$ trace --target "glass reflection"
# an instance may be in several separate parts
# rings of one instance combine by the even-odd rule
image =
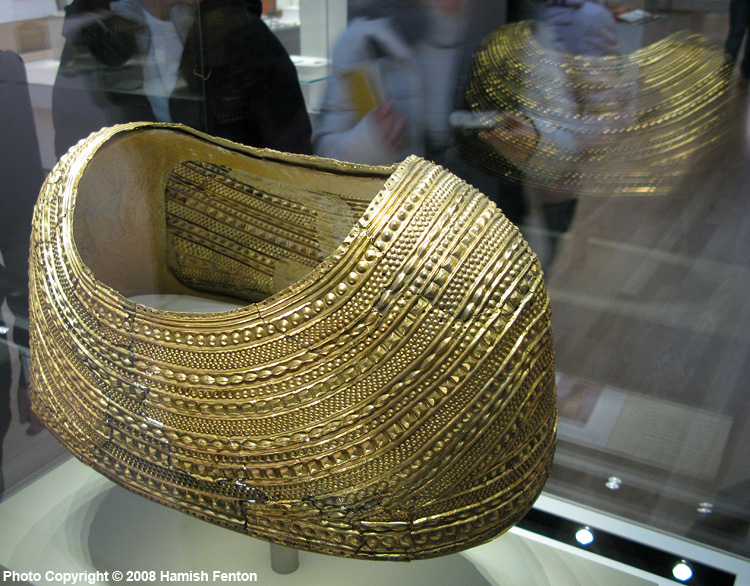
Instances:
[[[28,362],[28,317],[29,313],[28,292],[28,254],[32,209],[44,176],[24,63],[16,52],[0,50],[0,103],[3,109],[3,119],[0,125],[0,140],[4,146],[4,153],[0,160],[0,273],[0,499],[2,499],[6,484],[3,470],[7,462],[4,458],[4,440],[11,426],[14,412],[18,414],[15,420],[25,426],[28,434],[38,434],[41,428],[30,410],[27,384]]]
[[[561,423],[560,445],[548,492],[714,545],[716,534],[708,535],[694,503],[714,500],[732,478],[748,474],[739,447],[746,432],[741,385],[747,356],[744,294],[748,259],[743,245],[747,232],[743,196],[746,161],[744,99],[722,50],[726,15],[686,15],[643,11],[636,24],[619,21],[597,2],[565,1],[515,4],[509,12],[481,21],[495,37],[492,52],[473,70],[463,51],[470,46],[473,60],[482,49],[474,32],[461,51],[457,35],[441,49],[453,71],[440,70],[428,57],[434,49],[440,3],[411,3],[394,14],[363,1],[336,45],[326,96],[313,139],[317,154],[370,163],[391,163],[408,151],[434,158],[488,193],[522,229],[543,260],[551,289],[558,358]],[[475,31],[481,22],[452,20],[481,2],[460,2],[456,13],[441,15],[455,30]],[[747,555],[747,541],[727,537],[720,546]],[[470,89],[460,99],[440,88],[440,81],[461,93],[468,80]],[[451,142],[445,143],[445,128],[452,129]],[[525,22],[503,29],[515,17]]]
[[[74,0],[66,9],[63,33],[65,40],[53,93],[52,109],[57,156],[61,155],[77,141],[103,126],[132,121],[179,122],[217,136],[250,145],[292,152],[309,153],[311,127],[295,68],[286,50],[261,18],[262,6],[260,0],[187,0]]]
[[[497,202],[511,220],[520,222],[525,212],[525,201],[518,181],[489,173],[459,155],[453,142],[450,115],[463,106],[463,91],[472,57],[480,41],[508,19],[505,4],[488,0],[411,0],[406,2],[389,0],[378,2],[357,2],[347,27],[336,41],[332,55],[331,72],[313,137],[315,154],[367,164],[390,164],[402,160],[409,154],[418,154],[445,166]]]

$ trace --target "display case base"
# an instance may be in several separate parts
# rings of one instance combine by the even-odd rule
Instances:
[[[651,586],[657,584],[561,546],[553,541],[516,528],[489,543],[458,554],[410,563],[353,560],[299,551],[299,567],[289,575],[273,570],[269,544],[202,521],[129,493],[74,459],[70,458],[0,504],[0,573],[0,583],[26,582],[37,586],[62,584],[66,576],[79,575],[78,583],[111,585],[129,582],[152,585],[211,584],[261,584],[265,586],[303,584],[310,586],[413,584],[480,586],[599,586],[606,583],[622,586]]]

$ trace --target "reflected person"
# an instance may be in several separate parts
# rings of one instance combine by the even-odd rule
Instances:
[[[0,159],[0,285],[0,500],[4,491],[2,467],[3,461],[3,441],[10,427],[12,413],[11,400],[15,393],[21,423],[29,423],[28,434],[41,432],[41,427],[31,411],[24,366],[27,358],[29,342],[28,319],[29,314],[28,259],[33,207],[44,177],[24,64],[18,55],[10,51],[0,51],[0,102],[3,108],[3,120],[0,126],[0,141],[9,147]]]
[[[594,57],[618,56],[620,52],[615,20],[610,10],[597,0],[548,0],[539,4],[537,17],[540,27],[538,37],[544,46],[561,54]],[[555,259],[560,237],[569,230],[574,218],[578,202],[578,197],[574,190],[562,188],[534,188],[531,195],[540,201],[545,228],[549,231],[550,250],[548,263]],[[581,114],[585,114],[589,105],[587,102],[596,99],[591,96],[576,96],[578,100],[577,109]]]
[[[451,113],[463,109],[463,96],[472,56],[482,38],[506,22],[506,3],[489,0],[389,0],[359,2],[347,28],[336,42],[332,60],[332,74],[329,78],[319,120],[313,136],[315,154],[365,164],[390,164],[401,161],[413,153],[443,165],[493,199],[509,219],[517,223],[524,217],[525,209],[521,187],[480,170],[461,158],[452,143]]]
[[[750,0],[730,0],[729,9],[729,30],[724,45],[724,49],[733,66],[737,60],[744,41],[744,48],[741,62],[740,63],[740,72],[746,78],[750,78],[750,41],[747,34],[750,23]]]
[[[57,155],[61,156],[73,144],[104,126],[133,121],[179,122],[213,135],[257,147],[266,147],[288,152],[311,153],[311,126],[294,65],[286,51],[261,18],[261,0],[75,0],[67,7],[63,31],[66,40],[53,93],[53,117]]]
[[[539,59],[535,51],[517,55],[518,63],[523,63],[525,80],[519,86],[525,89],[515,98],[533,104],[548,104],[543,120],[531,118],[518,106],[519,112],[511,117],[508,112],[497,116],[497,122],[492,129],[480,132],[480,136],[509,162],[523,171],[529,200],[538,206],[548,235],[549,253],[544,263],[546,269],[554,259],[561,235],[569,230],[575,215],[578,200],[577,183],[569,180],[586,164],[586,152],[593,147],[600,148],[608,131],[612,130],[612,114],[620,115],[619,107],[623,105],[621,83],[602,73],[608,69],[596,66],[596,58],[619,55],[619,46],[614,17],[606,7],[596,0],[549,0],[532,4],[529,12],[535,24],[533,29],[535,42],[547,51],[545,59]],[[535,160],[540,128],[547,123],[551,126],[545,137],[566,154],[555,161],[547,160],[541,169],[531,170],[542,163]],[[502,72],[498,71],[497,78],[491,82],[501,88],[505,82]],[[583,56],[595,59],[586,63],[572,60],[572,56]],[[545,172],[540,181],[533,175]]]

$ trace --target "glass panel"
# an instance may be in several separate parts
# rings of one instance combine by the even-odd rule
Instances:
[[[744,556],[748,556],[747,405],[744,392],[748,345],[746,317],[747,230],[745,196],[747,153],[744,116],[725,121],[740,130],[726,137],[712,158],[693,158],[673,188],[651,197],[596,196],[575,198],[559,189],[551,194],[568,201],[545,203],[533,189],[486,175],[456,155],[448,127],[449,115],[460,106],[469,60],[479,41],[508,18],[548,18],[555,33],[575,25],[574,9],[564,3],[527,4],[509,14],[498,12],[498,3],[430,1],[431,13],[402,7],[390,14],[387,7],[351,2],[350,24],[333,53],[332,73],[314,135],[315,153],[367,163],[391,163],[412,151],[442,163],[492,197],[521,228],[545,263],[553,310],[561,415],[558,453],[547,488],[548,493]],[[593,3],[586,3],[602,30],[572,35],[565,51],[593,55],[613,54],[612,39],[625,55],[652,45],[678,31],[701,33],[719,54],[727,31],[727,4],[707,3],[698,11],[672,12],[655,5],[642,6],[635,15],[624,7],[619,21]],[[648,181],[657,179],[655,169],[641,169]],[[679,70],[661,73],[679,78]]]
[[[43,176],[71,144],[103,125],[142,119],[178,121],[239,142],[372,164],[391,164],[414,152],[443,164],[493,198],[523,232],[546,265],[555,329],[560,407],[559,449],[547,488],[548,493],[748,558],[750,519],[747,447],[750,443],[745,385],[750,337],[746,302],[748,282],[747,123],[744,115],[731,120],[732,131],[709,160],[696,160],[677,187],[658,197],[581,197],[547,210],[524,187],[521,172],[501,177],[478,168],[456,151],[450,115],[462,108],[471,59],[481,40],[506,22],[538,15],[537,7],[514,3],[509,9],[494,0],[428,0],[405,2],[326,0],[212,1],[162,5],[153,0],[76,0],[70,7],[62,0],[0,0],[0,101],[4,109],[3,137],[1,234],[0,423],[7,491],[18,489],[28,477],[65,454],[58,443],[25,419],[24,394],[28,364],[28,332],[24,277],[30,210]],[[728,3],[708,0],[691,8],[662,0],[641,6],[635,22],[618,21],[614,29],[620,52],[628,54],[683,30],[701,33],[718,48],[723,45],[728,25]],[[748,82],[735,71],[731,91],[744,90]],[[623,8],[616,11],[625,19],[634,15]]]
[[[28,87],[26,66],[19,54],[35,59],[49,52],[51,34],[48,25],[48,16],[57,9],[53,0],[30,0],[26,2],[0,2],[0,104],[2,108],[0,123],[0,141],[4,147],[0,161],[0,301],[0,498],[45,466],[64,456],[65,452],[41,427],[30,411],[27,385],[29,364],[28,287],[28,252],[32,209],[45,174],[40,155],[40,146],[36,131],[34,98],[39,96]]]
[[[747,123],[743,98],[740,113],[724,122],[735,127],[712,155],[694,160],[680,183],[662,198],[582,198],[548,273],[555,331],[560,419],[558,451],[547,492],[748,558],[750,551],[747,537],[750,524],[746,377],[748,358],[746,291],[748,265],[747,240]],[[617,24],[622,44],[636,51],[683,29],[699,33],[720,48],[726,35],[727,16],[724,5],[714,11],[678,13],[651,11],[657,18],[641,24]],[[747,83],[735,70],[733,81],[741,87]]]

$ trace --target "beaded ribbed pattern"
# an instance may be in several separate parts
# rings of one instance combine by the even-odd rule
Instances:
[[[383,173],[383,186],[334,253],[322,258],[318,246],[316,211],[294,201],[295,185],[283,191],[251,173],[200,160],[201,149],[219,148],[205,138],[172,170],[165,192],[141,195],[165,200],[164,229],[176,275],[189,284],[234,295],[245,285],[274,295],[235,310],[210,314],[169,313],[135,303],[99,283],[75,251],[73,229],[77,194],[71,176],[84,176],[88,159],[114,135],[150,132],[149,124],[102,130],[72,150],[52,172],[42,191],[34,219],[31,271],[33,405],[47,427],[81,460],[129,490],[208,521],[279,544],[329,554],[370,559],[407,560],[443,555],[479,544],[504,532],[527,512],[543,487],[554,452],[556,413],[553,350],[549,303],[538,261],[517,230],[487,198],[440,167],[413,157]],[[280,292],[267,291],[275,261],[289,256],[311,267],[308,275]],[[307,167],[347,173],[347,165],[299,157]],[[339,199],[360,212],[365,206],[350,195]],[[327,197],[336,198],[336,173],[331,173]],[[295,163],[294,156],[264,153],[263,157]],[[250,159],[256,151],[235,147]]]

